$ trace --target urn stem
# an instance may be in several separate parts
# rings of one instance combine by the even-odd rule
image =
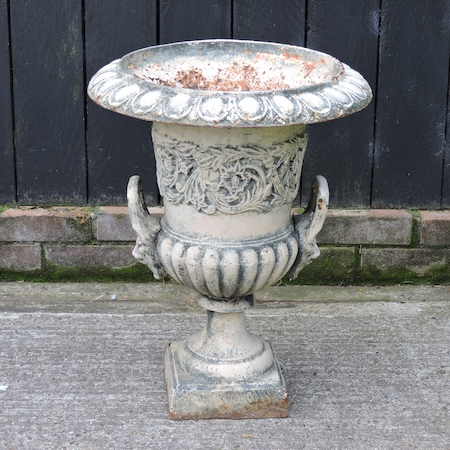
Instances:
[[[228,312],[228,313],[212,311],[207,311],[207,322],[204,328],[199,332],[188,338],[187,344],[190,350],[200,357],[219,363],[251,360],[260,355],[264,350],[264,345],[260,338],[250,333],[247,329],[245,315],[244,311],[238,312]]]

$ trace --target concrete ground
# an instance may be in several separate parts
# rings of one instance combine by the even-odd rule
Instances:
[[[167,342],[182,339],[203,325],[204,313],[196,304],[194,295],[176,286],[156,284],[52,284],[0,283],[0,449],[7,449],[296,449],[450,449],[450,286],[340,287],[275,287],[260,293],[258,306],[247,313],[249,329],[272,343],[282,365],[290,400],[290,417],[286,419],[246,420],[169,421],[163,375],[163,355]]]

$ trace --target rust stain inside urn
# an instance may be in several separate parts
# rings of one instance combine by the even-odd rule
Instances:
[[[309,61],[296,54],[286,52],[281,54],[259,53],[237,57],[227,62],[222,62],[211,59],[193,58],[180,59],[178,62],[162,64],[155,62],[139,67],[131,63],[128,68],[133,70],[134,76],[145,81],[177,88],[181,88],[218,91],[272,91],[295,88],[316,83],[327,77],[323,75],[322,62]]]

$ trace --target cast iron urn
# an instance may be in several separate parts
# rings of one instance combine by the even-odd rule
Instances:
[[[128,185],[128,202],[131,221],[138,238],[132,255],[150,268],[158,280],[166,275],[199,293],[199,304],[207,310],[207,326],[188,338],[168,345],[165,358],[165,375],[170,415],[174,419],[287,417],[288,397],[283,376],[271,345],[246,330],[244,311],[254,305],[254,293],[287,277],[296,278],[300,270],[320,255],[315,239],[323,224],[328,206],[329,191],[326,179],[318,175],[313,182],[309,204],[303,215],[292,217],[292,204],[298,193],[302,164],[307,142],[306,128],[308,124],[336,119],[361,110],[371,101],[371,89],[359,73],[327,54],[295,46],[251,41],[225,40],[207,40],[162,45],[135,51],[103,67],[89,82],[89,95],[99,105],[122,114],[153,122],[152,136],[157,166],[157,178],[165,212],[161,220],[148,213],[139,176],[132,176]]]

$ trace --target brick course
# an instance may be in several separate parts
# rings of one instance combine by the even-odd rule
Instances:
[[[75,208],[54,207],[49,209],[39,208],[31,208],[9,209],[0,214],[0,241],[7,242],[43,242],[47,241],[70,242],[88,242],[92,237],[91,215],[85,209]]]
[[[136,235],[132,227],[127,207],[101,207],[96,216],[95,225],[95,236],[98,241],[136,241]],[[162,216],[164,209],[162,208],[153,207],[148,210],[153,215]]]
[[[405,211],[399,210],[329,210],[322,230],[317,237],[318,243],[325,244],[333,244],[388,245],[409,245],[411,241],[413,218],[411,214]]]
[[[425,277],[430,270],[437,268],[444,274],[450,274],[450,211],[423,211],[414,217],[410,212],[402,210],[330,210],[318,239],[322,254],[316,261],[301,272],[298,282],[351,282],[375,269],[374,273],[412,273],[419,277]],[[9,209],[0,213],[0,277],[3,272],[44,272],[55,267],[118,269],[139,265],[131,254],[135,237],[128,215],[128,208],[106,206],[92,211],[87,208],[73,208],[61,207],[45,208],[25,207]],[[151,214],[163,215],[163,208],[149,208]],[[41,257],[41,244],[44,252]]]
[[[433,250],[421,248],[384,248],[380,249],[372,248],[362,250],[361,261],[361,268],[374,268],[386,272],[390,271],[405,270],[413,272],[419,277],[424,276],[431,270],[438,267],[442,267],[450,264],[450,249],[439,249]]]
[[[338,279],[343,282],[349,282],[354,276],[355,278],[357,268],[355,258],[355,249],[352,247],[321,247],[320,250],[321,253],[319,257],[301,271],[299,277],[299,283],[317,280],[323,283]]]
[[[11,271],[33,271],[41,269],[41,248],[40,244],[23,245],[21,244],[8,244],[4,245],[0,245],[0,270]]]
[[[429,246],[450,246],[450,211],[422,211],[420,214],[420,243]]]
[[[68,245],[64,246],[60,245],[45,245],[44,249],[46,260],[57,266],[69,268],[72,267],[97,267],[120,268],[129,267],[137,263],[132,254],[133,245]]]

